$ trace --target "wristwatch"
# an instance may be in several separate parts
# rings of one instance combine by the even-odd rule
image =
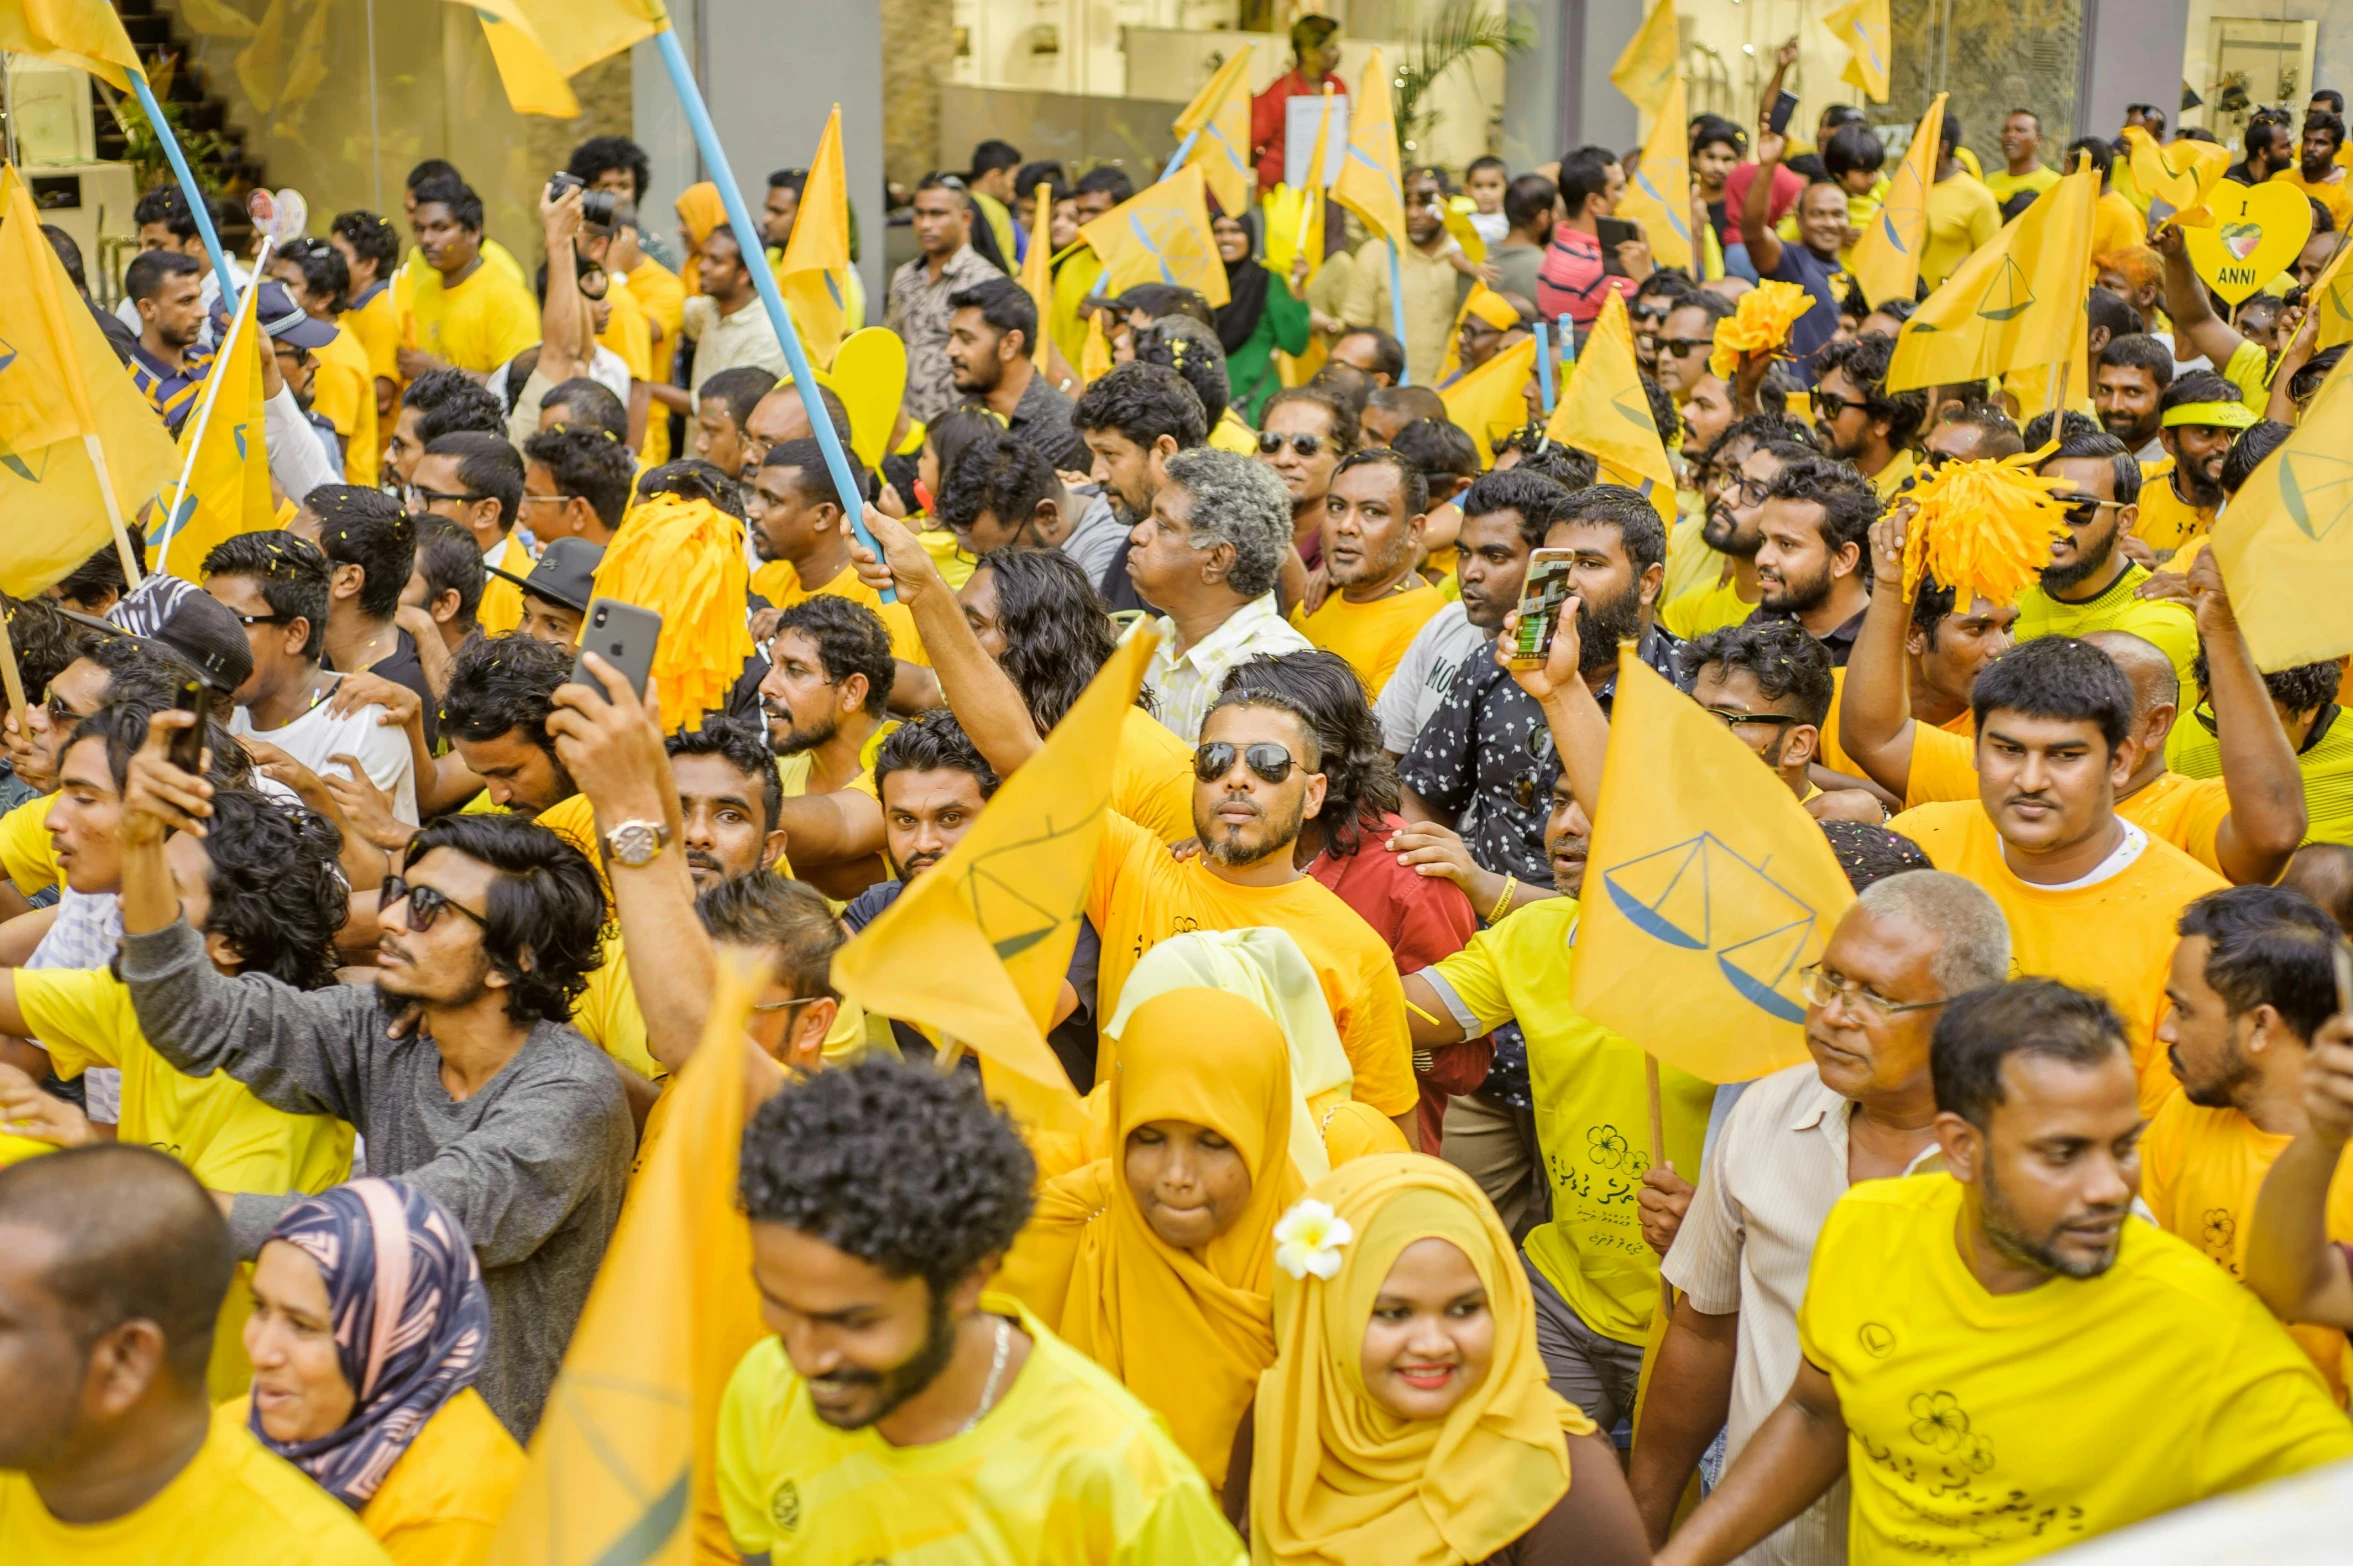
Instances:
[[[626,868],[641,868],[653,861],[671,840],[667,825],[657,821],[635,819],[620,822],[603,836],[608,859]]]

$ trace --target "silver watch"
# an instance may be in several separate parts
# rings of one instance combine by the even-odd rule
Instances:
[[[668,827],[660,821],[630,820],[617,824],[603,836],[608,859],[627,868],[640,868],[652,862],[668,844],[671,836]]]

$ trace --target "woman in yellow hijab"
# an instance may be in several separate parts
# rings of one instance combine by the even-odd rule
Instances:
[[[1228,1518],[1249,1528],[1253,1566],[1458,1566],[1482,1562],[1603,1566],[1649,1561],[1650,1550],[1613,1448],[1577,1407],[1550,1390],[1537,1350],[1531,1292],[1509,1236],[1475,1183],[1439,1159],[1402,1153],[1357,1160],[1321,1180],[1279,1223],[1274,1305],[1279,1352],[1236,1439],[1225,1489]]]
[[[1073,1346],[1100,1363],[1167,1421],[1176,1440],[1215,1488],[1221,1482],[1237,1423],[1274,1351],[1268,1292],[1274,1278],[1274,1224],[1306,1188],[1288,1156],[1292,1103],[1288,1049],[1276,1024],[1258,1005],[1218,989],[1172,989],[1138,1009],[1128,1023],[1107,1091],[1113,1155],[1046,1182],[1034,1218],[1006,1262],[1002,1285]]]
[[[687,187],[675,200],[674,206],[682,224],[681,237],[685,256],[679,271],[680,280],[688,296],[699,293],[699,250],[714,229],[727,221],[723,199],[715,183],[704,181]]]

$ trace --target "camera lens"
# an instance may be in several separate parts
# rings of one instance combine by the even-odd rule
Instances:
[[[607,227],[613,226],[618,198],[612,191],[584,190],[582,201],[582,214],[585,221]]]

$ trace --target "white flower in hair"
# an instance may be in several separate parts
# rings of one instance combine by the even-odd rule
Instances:
[[[1353,1227],[1326,1203],[1309,1197],[1295,1204],[1274,1227],[1273,1234],[1277,1244],[1275,1263],[1297,1280],[1312,1275],[1327,1282],[1337,1274],[1342,1264],[1340,1249],[1353,1239]]]

